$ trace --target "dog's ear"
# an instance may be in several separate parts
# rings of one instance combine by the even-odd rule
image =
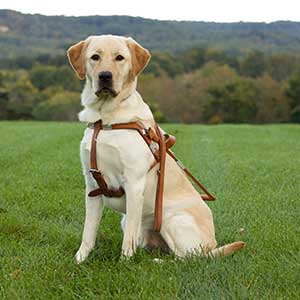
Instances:
[[[76,44],[70,47],[67,51],[67,55],[70,63],[77,75],[81,80],[85,79],[86,70],[85,63],[85,54],[86,46],[87,46],[85,41],[81,41]]]
[[[132,76],[135,77],[139,75],[147,65],[149,61],[151,56],[148,50],[144,48],[134,40],[131,38],[127,38],[127,45],[129,49],[131,54],[132,64]]]

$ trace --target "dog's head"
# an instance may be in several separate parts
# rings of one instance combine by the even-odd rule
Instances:
[[[101,36],[92,36],[70,47],[67,52],[70,63],[77,75],[82,80],[88,78],[92,84],[93,91],[99,99],[108,99],[116,97],[124,88],[134,81],[137,76],[146,66],[150,58],[150,52],[144,48],[131,38],[107,35]]]

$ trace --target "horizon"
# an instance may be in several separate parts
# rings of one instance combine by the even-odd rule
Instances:
[[[226,21],[204,20],[195,20],[185,19],[181,20],[173,19],[160,19],[152,17],[146,17],[138,15],[118,14],[112,14],[108,15],[100,14],[80,15],[56,14],[48,14],[37,12],[24,12],[22,11],[9,8],[0,8],[0,12],[2,10],[12,11],[24,15],[40,15],[48,17],[64,17],[69,18],[76,17],[74,18],[89,17],[93,17],[97,16],[102,17],[113,17],[111,16],[126,17],[139,18],[151,20],[155,21],[170,22],[193,22],[214,23],[222,23],[226,24],[237,23],[261,23],[270,24],[278,22],[287,22],[300,23],[300,18],[299,20],[281,19],[277,19],[270,21],[246,21],[242,20],[238,21]]]
[[[283,21],[288,22],[300,22],[300,16],[298,13],[300,4],[292,0],[287,0],[283,3],[276,3],[269,1],[261,2],[260,0],[256,0],[246,3],[242,3],[236,0],[229,0],[225,3],[214,0],[207,2],[196,2],[192,0],[187,0],[183,3],[179,3],[168,1],[153,0],[150,7],[137,0],[117,1],[101,6],[96,0],[90,0],[88,5],[82,2],[76,3],[67,1],[61,2],[54,0],[49,3],[42,3],[31,0],[10,0],[3,3],[1,9],[13,10],[25,14],[38,14],[48,16],[83,17],[94,16],[128,16],[163,21],[173,21],[231,23],[270,23]]]

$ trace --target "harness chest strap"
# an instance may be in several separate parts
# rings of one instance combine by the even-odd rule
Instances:
[[[154,163],[150,169],[154,167],[159,160],[159,151],[156,147],[156,143],[158,142],[158,138],[151,128],[147,130],[139,122],[135,122],[115,124],[108,126],[102,124],[101,120],[94,123],[91,123],[88,125],[94,129],[91,144],[90,164],[91,168],[90,171],[92,175],[98,184],[99,188],[90,192],[88,195],[91,197],[97,196],[102,194],[108,197],[119,197],[123,196],[125,192],[121,186],[119,189],[109,188],[108,187],[103,176],[97,166],[96,152],[97,150],[96,144],[98,135],[101,130],[127,129],[132,129],[137,130],[149,147],[155,159]]]
[[[99,133],[102,128],[102,120],[98,121],[93,124],[94,128],[91,145],[90,164],[90,171],[92,175],[96,181],[99,187],[98,189],[91,191],[88,195],[88,196],[93,197],[102,194],[105,196],[110,197],[120,197],[125,194],[124,188],[120,187],[119,188],[119,189],[108,188],[107,184],[103,176],[97,166],[97,160],[96,156],[97,146],[97,138]]]
[[[149,170],[159,162],[157,190],[156,191],[154,231],[159,232],[161,227],[162,221],[163,193],[165,168],[166,152],[170,155],[187,175],[191,178],[198,187],[206,193],[200,197],[204,200],[212,201],[216,198],[206,190],[206,189],[176,157],[170,149],[174,144],[176,140],[175,137],[162,133],[156,123],[155,126],[155,133],[151,128],[147,129],[139,122],[122,123],[110,125],[102,125],[102,121],[101,120],[89,125],[89,127],[92,125],[94,130],[91,145],[90,163],[91,167],[90,171],[93,177],[96,181],[99,187],[95,190],[92,191],[87,195],[91,197],[102,195],[109,197],[122,197],[125,193],[124,189],[120,187],[117,189],[109,188],[102,174],[98,169],[97,164],[96,154],[97,149],[96,144],[98,135],[101,130],[126,129],[132,129],[138,131],[139,133],[147,144],[155,159],[155,161]],[[158,150],[156,144],[160,145]]]

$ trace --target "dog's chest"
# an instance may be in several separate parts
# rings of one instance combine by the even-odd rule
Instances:
[[[146,176],[153,159],[152,155],[147,145],[137,132],[130,130],[121,130],[102,130],[99,134],[97,140],[97,165],[109,187],[119,188],[121,186],[125,186],[127,181],[133,181],[141,176]],[[81,143],[81,159],[84,173],[90,184],[97,188],[97,185],[93,178],[89,175],[90,163],[90,157],[91,141],[93,133],[92,129],[87,128]],[[123,201],[119,198],[108,198],[104,197],[106,205],[111,207],[119,211],[124,212],[125,206],[125,201]]]

